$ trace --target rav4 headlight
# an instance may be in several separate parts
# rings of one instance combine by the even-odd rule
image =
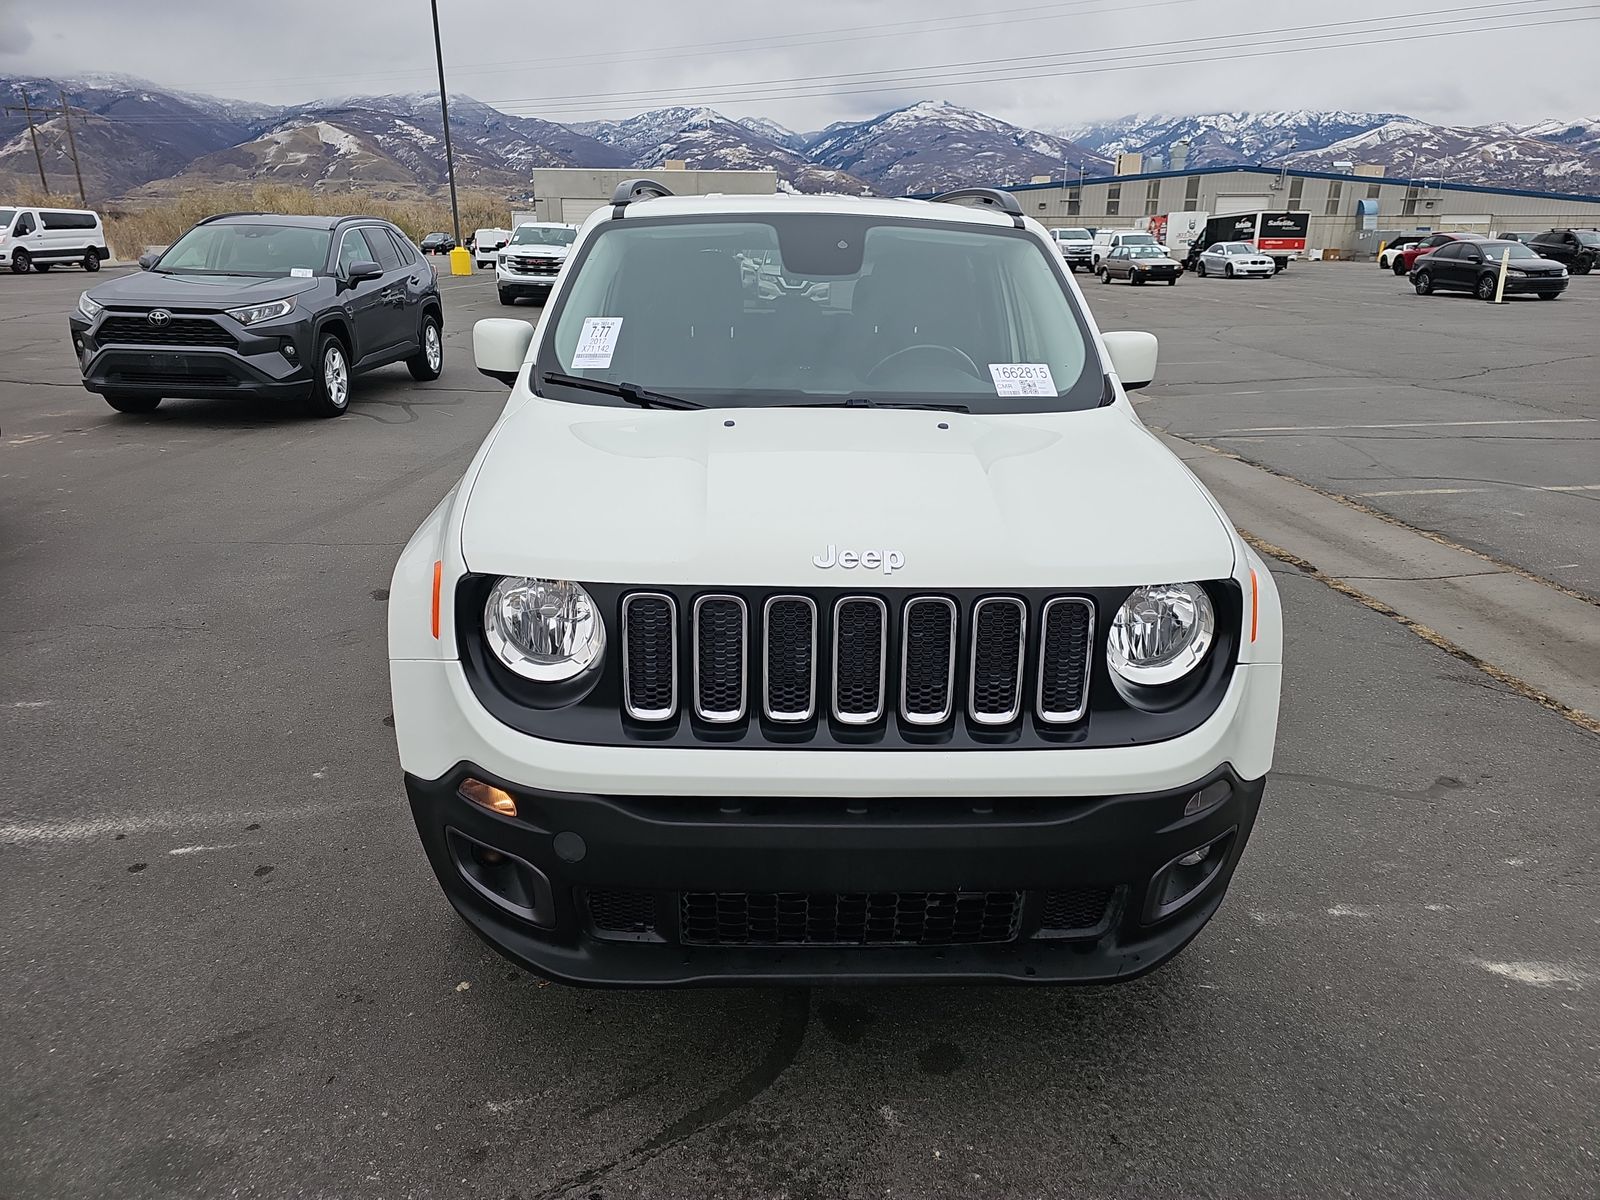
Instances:
[[[605,643],[604,623],[592,596],[578,584],[568,581],[506,576],[496,583],[489,594],[484,613],[484,627],[489,648],[507,669],[526,679],[544,683],[561,683],[577,678],[600,663]]]
[[[96,301],[85,291],[80,297],[78,304],[79,313],[90,320],[94,320],[103,310],[103,306]]]
[[[1107,663],[1119,677],[1135,685],[1158,686],[1180,680],[1203,661],[1215,637],[1215,613],[1203,588],[1193,582],[1136,588],[1117,612],[1108,630]]]
[[[227,314],[243,325],[247,326],[281,318],[288,315],[294,308],[293,298],[226,310]]]

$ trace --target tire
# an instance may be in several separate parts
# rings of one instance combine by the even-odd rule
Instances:
[[[1207,269],[1206,264],[1202,261],[1196,262],[1195,271],[1198,277],[1205,278],[1207,275]]]
[[[1421,270],[1413,282],[1414,289],[1418,295],[1430,295],[1433,291],[1433,285],[1430,273],[1426,270]]]
[[[1489,302],[1493,302],[1495,298],[1496,286],[1496,276],[1492,274],[1482,274],[1479,279],[1475,291],[1479,299]]]
[[[1398,276],[1403,276],[1407,274],[1403,256],[1397,254],[1392,260],[1392,265],[1393,273]]]
[[[31,255],[25,249],[18,249],[12,254],[11,265],[11,272],[19,275],[29,273],[33,266]]]
[[[1175,286],[1177,279],[1176,277],[1172,277],[1166,281],[1169,286]]]
[[[318,417],[336,417],[347,411],[350,397],[351,376],[347,349],[338,336],[330,332],[323,335],[319,341],[308,408],[311,414]]]
[[[438,379],[442,372],[443,358],[442,335],[438,318],[430,311],[423,314],[419,340],[420,348],[417,354],[406,360],[406,365],[413,379],[420,382],[426,382]]]
[[[1096,273],[1098,273],[1100,277],[1100,282],[1104,285],[1109,285],[1111,282],[1111,277],[1108,269],[1103,269]]]
[[[103,397],[111,407],[119,412],[131,414],[143,414],[153,412],[161,402],[162,397],[133,393],[113,393],[105,393]]]
[[[1130,274],[1129,279],[1130,286],[1143,286],[1145,282],[1145,279],[1136,275]]]
[[[1228,278],[1235,278],[1235,270],[1232,264],[1230,263],[1225,266],[1225,276]]]
[[[101,260],[97,250],[91,249],[85,256],[81,263],[83,270],[90,273],[98,272],[101,267]]]
[[[40,262],[34,264],[34,270],[39,273],[45,273],[49,272],[54,264]]]
[[[516,302],[515,298],[503,289],[499,289],[498,293],[500,304],[507,306],[514,306]]]
[[[1543,292],[1537,294],[1539,300],[1546,301],[1552,301],[1560,298],[1561,293]]]
[[[1585,257],[1581,257],[1572,265],[1572,273],[1579,275],[1586,275],[1590,273],[1593,268],[1594,262],[1593,258]]]

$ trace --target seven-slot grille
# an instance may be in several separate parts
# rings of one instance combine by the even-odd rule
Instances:
[[[192,347],[213,347],[236,348],[238,342],[229,331],[210,318],[174,315],[163,325],[154,325],[144,316],[111,316],[104,319],[93,335],[101,345],[123,344]]]
[[[906,725],[933,727],[951,721],[965,701],[966,716],[977,725],[1002,726],[1018,720],[1029,706],[1045,724],[1064,725],[1081,720],[1087,711],[1094,626],[1094,603],[1084,597],[1058,596],[1044,603],[1034,632],[1025,601],[1011,596],[984,597],[965,610],[948,596],[911,596],[894,614],[880,597],[848,594],[822,609],[808,595],[778,594],[752,605],[739,595],[708,592],[693,599],[686,630],[680,635],[678,607],[672,596],[659,592],[633,592],[622,600],[623,702],[629,718],[663,722],[677,716],[679,689],[687,684],[684,703],[700,721],[728,725],[745,719],[753,705],[771,723],[802,724],[822,713],[842,725],[872,726],[895,708]],[[678,653],[679,636],[687,637],[683,656]]]

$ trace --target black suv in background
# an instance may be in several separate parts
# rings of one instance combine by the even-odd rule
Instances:
[[[306,402],[316,416],[337,416],[348,408],[353,374],[403,360],[416,380],[436,380],[442,369],[442,306],[433,269],[398,228],[375,218],[292,216],[254,213],[219,216],[201,222],[161,255],[140,259],[143,272],[109,281],[83,294],[69,322],[85,385],[121,412],[152,412],[164,397],[266,396]]]
[[[1527,240],[1527,244],[1539,255],[1565,264],[1573,275],[1587,275],[1600,259],[1600,231],[1581,229],[1559,229],[1539,234]]]

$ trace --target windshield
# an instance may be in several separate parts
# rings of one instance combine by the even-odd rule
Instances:
[[[1145,234],[1130,234],[1123,235],[1120,241],[1122,245],[1130,246],[1149,245],[1157,245],[1156,240],[1151,235]]]
[[[1057,230],[1057,237],[1062,240],[1092,240],[1092,236],[1086,228],[1068,228]]]
[[[535,383],[569,400],[617,404],[616,399],[539,380],[548,371],[633,385],[719,407],[861,402],[953,404],[984,412],[1055,411],[1096,407],[1105,394],[1102,372],[1058,267],[1059,258],[1022,231],[919,220],[827,214],[779,214],[768,217],[631,219],[606,223],[586,244],[541,345]]]
[[[1130,256],[1136,258],[1162,258],[1163,254],[1158,246],[1134,245],[1129,248]]]
[[[219,223],[198,226],[186,234],[163,255],[154,269],[163,273],[287,276],[295,271],[321,272],[326,264],[331,238],[330,230],[288,226]]]
[[[1498,260],[1508,252],[1512,260],[1527,259],[1537,259],[1541,257],[1533,249],[1519,242],[1506,241],[1487,242],[1477,247],[1492,260]]]
[[[1593,247],[1600,247],[1600,232],[1586,231],[1575,231],[1575,236],[1582,245]],[[3,223],[3,216],[0,216],[0,223]]]
[[[509,245],[531,245],[564,246],[569,245],[575,240],[576,230],[564,227],[545,227],[526,225],[517,228],[510,241]]]

